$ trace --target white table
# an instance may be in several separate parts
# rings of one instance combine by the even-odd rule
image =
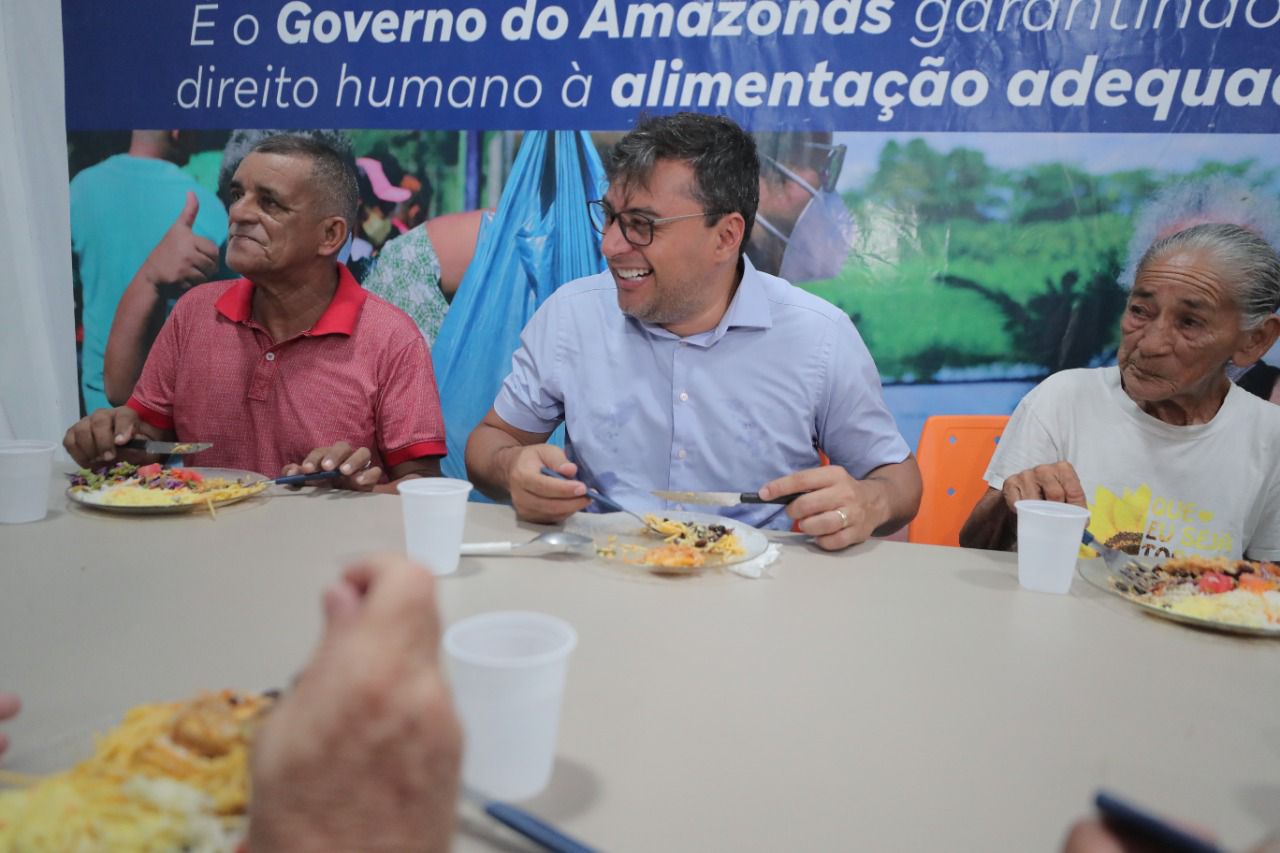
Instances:
[[[581,641],[571,664],[554,782],[529,807],[584,840],[609,850],[1052,850],[1100,786],[1215,829],[1227,844],[1243,847],[1280,822],[1280,641],[1210,634],[1151,617],[1077,579],[1070,597],[1019,591],[1014,556],[877,541],[834,555],[790,543],[766,580],[721,576],[640,583],[593,559],[464,558],[459,572],[438,585],[446,621],[492,609],[536,609],[560,615],[576,625]],[[79,740],[132,705],[227,686],[251,689],[285,685],[319,636],[321,590],[354,554],[397,548],[402,541],[398,497],[342,494],[259,499],[208,515],[125,518],[70,507],[54,481],[48,520],[0,529],[0,685],[22,693],[26,710],[6,728],[15,742],[9,766],[18,769],[46,744]],[[471,505],[466,536],[471,541],[532,536],[507,507]],[[483,835],[487,824],[466,822],[458,849],[496,849]]]

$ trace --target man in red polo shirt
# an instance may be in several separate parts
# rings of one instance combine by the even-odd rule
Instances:
[[[358,194],[353,168],[335,151],[313,138],[285,135],[263,140],[241,163],[232,182],[227,263],[245,278],[199,286],[180,299],[156,340],[127,405],[95,412],[69,429],[63,446],[83,466],[143,458],[119,447],[138,435],[161,440],[210,441],[214,447],[187,459],[191,464],[246,469],[269,475],[341,469],[339,485],[365,491],[386,480],[437,475],[445,447],[443,422],[428,350],[413,321],[403,312],[362,289],[337,258],[354,220]]]

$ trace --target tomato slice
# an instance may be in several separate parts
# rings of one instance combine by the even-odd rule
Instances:
[[[164,467],[159,463],[153,463],[138,468],[137,475],[144,479],[148,479],[159,476]]]
[[[1201,592],[1212,594],[1228,592],[1235,588],[1235,582],[1230,576],[1216,572],[1208,572],[1200,576],[1197,585]]]

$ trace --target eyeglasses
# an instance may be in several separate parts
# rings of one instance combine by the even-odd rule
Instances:
[[[825,152],[825,161],[819,171],[821,182],[820,186],[822,190],[829,192],[835,192],[847,150],[847,146],[843,144],[830,145],[825,143],[807,142],[805,147]]]
[[[716,212],[709,211],[659,218],[654,218],[640,213],[625,211],[620,213],[616,212],[603,200],[596,200],[587,202],[591,224],[594,230],[603,235],[614,222],[618,223],[624,239],[634,247],[644,247],[650,245],[654,238],[654,226],[670,222],[700,217],[724,215]]]

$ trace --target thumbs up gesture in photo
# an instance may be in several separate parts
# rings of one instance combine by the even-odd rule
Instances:
[[[214,242],[195,233],[193,229],[199,210],[199,201],[196,193],[188,190],[182,210],[130,281],[117,306],[105,352],[103,377],[107,399],[114,405],[122,405],[129,397],[141,371],[147,352],[162,319],[163,300],[174,295],[163,291],[175,286],[184,292],[192,286],[206,281],[218,271],[220,249]]]
[[[194,233],[193,228],[199,209],[199,202],[195,192],[188,191],[183,209],[176,220],[148,257],[139,273],[155,286],[178,285],[185,289],[205,281],[217,271],[219,251],[217,245],[210,240]]]

